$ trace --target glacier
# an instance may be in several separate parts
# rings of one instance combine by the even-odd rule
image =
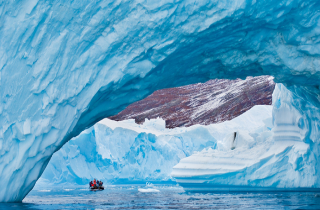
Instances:
[[[103,180],[105,184],[124,183],[167,182],[176,182],[171,176],[172,169],[180,160],[206,148],[216,149],[217,145],[217,139],[225,138],[226,132],[231,130],[251,133],[267,126],[272,126],[272,106],[264,105],[257,105],[252,108],[243,114],[229,121],[205,126],[201,125],[195,125],[188,128],[182,127],[171,129],[165,128],[165,120],[159,118],[157,119],[146,120],[143,125],[137,125],[134,120],[116,121],[105,119],[96,124],[68,142],[57,152],[53,156],[41,177],[35,186],[40,189],[60,186],[67,186],[86,185],[95,178],[99,180]],[[257,112],[262,114],[257,116]]]
[[[283,85],[278,92],[278,104],[284,104],[300,116],[298,126],[301,130],[301,141],[309,146],[296,169],[313,168],[313,177],[308,186],[317,188],[319,181],[319,92],[320,65],[319,54],[319,1],[313,0],[308,1],[296,0],[287,1],[225,0],[220,1],[196,0],[163,0],[159,1],[137,0],[59,1],[46,1],[32,0],[6,1],[0,3],[0,104],[0,202],[21,201],[33,187],[43,172],[54,152],[58,151],[65,143],[102,119],[116,114],[130,104],[149,95],[155,90],[201,82],[217,78],[235,79],[249,76],[270,75],[274,77],[274,81]],[[275,135],[284,135],[286,127],[292,132],[296,129],[289,126],[280,126]],[[281,113],[275,109],[274,119]]]

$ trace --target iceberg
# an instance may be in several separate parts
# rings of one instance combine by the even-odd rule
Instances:
[[[211,1],[199,0],[177,1],[168,0],[154,1],[133,0],[129,1],[112,1],[106,0],[61,2],[32,0],[0,2],[0,125],[0,202],[8,202],[21,201],[33,187],[45,169],[53,154],[71,139],[104,118],[117,114],[130,104],[147,96],[156,90],[206,81],[217,78],[233,79],[251,76],[270,75],[274,77],[275,82],[284,84],[280,96],[302,116],[301,125],[306,132],[302,139],[310,148],[306,154],[307,163],[303,161],[297,165],[309,163],[316,173],[319,171],[319,133],[318,129],[319,115],[319,39],[319,2],[315,0],[308,1],[296,0],[280,3],[276,1],[236,0]],[[289,92],[291,100],[285,93]],[[319,180],[319,175],[314,180]]]
[[[292,104],[292,98],[294,95],[282,85],[278,84],[273,95],[273,128],[265,127],[249,134],[242,131],[233,133],[223,139],[218,140],[218,147],[216,150],[209,148],[181,160],[173,169],[172,176],[176,178],[176,181],[188,191],[278,191],[289,191],[293,190],[320,191],[319,171],[316,167],[316,155],[313,150],[311,145],[305,142],[305,138],[307,130],[305,124],[305,119]]]
[[[54,187],[62,184],[63,186],[72,184],[81,185],[87,185],[89,181],[95,179],[102,180],[106,183],[119,183],[170,182],[175,181],[171,176],[172,168],[183,158],[188,157],[194,153],[209,147],[213,149],[217,148],[217,143],[216,138],[226,135],[224,129],[235,130],[242,130],[247,132],[251,132],[264,126],[266,121],[271,125],[272,106],[264,105],[255,106],[245,113],[230,121],[206,126],[202,125],[196,125],[189,127],[183,127],[172,129],[165,128],[165,121],[159,118],[157,119],[146,120],[144,124],[140,125],[136,124],[134,120],[119,121],[115,121],[107,119],[102,120],[91,128],[84,131],[77,137],[74,138],[64,145],[59,151],[54,154],[44,172],[36,185],[38,187]],[[250,122],[251,126],[246,126],[243,122]],[[264,113],[257,117],[256,113]]]
[[[195,128],[195,129],[171,135],[162,134],[157,136],[150,131],[149,133],[136,131],[120,127],[112,129],[102,124],[98,123],[70,141],[54,154],[51,160],[41,178],[51,185],[68,183],[82,185],[87,185],[89,181],[95,179],[102,180],[106,183],[119,183],[155,181],[171,181],[170,174],[173,166],[178,163],[181,158],[191,155],[193,151],[199,151],[208,146],[216,147],[216,142],[207,129]],[[113,121],[112,124],[118,124]],[[164,124],[164,120],[160,119]]]

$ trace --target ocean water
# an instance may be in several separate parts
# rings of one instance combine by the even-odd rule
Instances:
[[[145,186],[141,185],[113,185],[106,187],[105,191],[92,192],[84,187],[79,188],[49,189],[35,189],[31,191],[22,203],[0,203],[0,209],[92,209],[182,209],[320,209],[320,193],[294,192],[278,193],[194,193],[184,192],[181,187],[174,185],[154,185],[161,192],[143,193],[137,190]]]

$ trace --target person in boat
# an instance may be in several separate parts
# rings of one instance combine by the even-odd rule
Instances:
[[[93,185],[92,181],[90,181],[89,185],[90,189]]]
[[[94,179],[93,183],[93,187],[96,188],[96,179]]]
[[[100,190],[104,190],[103,182],[101,180],[99,183],[99,188]]]

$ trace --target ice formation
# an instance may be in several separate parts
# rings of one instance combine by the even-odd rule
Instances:
[[[205,148],[216,149],[216,138],[221,138],[226,134],[225,130],[240,130],[251,132],[264,126],[264,121],[271,123],[272,110],[272,106],[256,106],[233,120],[222,123],[207,126],[197,125],[187,128],[184,127],[172,129],[166,129],[164,120],[160,119],[148,120],[142,125],[138,125],[132,120],[121,121],[119,122],[105,119],[91,128],[85,131],[67,143],[57,152],[53,156],[42,176],[37,184],[38,187],[47,187],[62,184],[76,184],[85,185],[94,178],[101,180],[108,184],[113,183],[143,182],[150,181],[163,182],[172,180],[171,174],[173,166],[177,164],[180,160],[193,154],[194,152],[203,150]],[[245,122],[250,123],[250,125],[246,127]],[[257,113],[262,113],[257,117]]]
[[[54,155],[41,178],[45,179],[50,184],[74,183],[76,184],[85,185],[94,178],[102,180],[106,183],[121,183],[134,182],[157,181],[166,181],[171,180],[170,174],[174,165],[178,163],[181,158],[191,155],[193,151],[199,151],[208,146],[216,147],[216,140],[211,136],[208,130],[199,128],[194,130],[174,135],[163,135],[157,136],[153,133],[137,132],[136,131],[118,127],[113,130],[105,125],[97,123],[95,126],[69,142],[65,145]]]
[[[306,124],[308,124],[298,110],[291,105],[294,99],[294,95],[282,85],[278,84],[273,95],[274,106],[273,107],[273,122],[274,126],[271,131],[267,126],[252,133],[248,133],[241,131],[236,133],[232,133],[221,141],[218,140],[218,146],[217,150],[209,149],[204,150],[181,160],[173,169],[172,176],[176,178],[177,182],[187,190],[192,191],[243,191],[280,190],[284,191],[293,190],[315,190],[320,191],[319,170],[317,163],[317,155],[312,148],[312,144],[306,142],[305,136],[308,130]]]
[[[176,1],[170,0],[152,1],[148,0],[116,1],[103,0],[93,1],[25,1],[1,1],[0,6],[0,90],[1,97],[0,116],[0,201],[21,201],[32,188],[44,170],[53,153],[78,134],[103,118],[117,114],[129,104],[145,97],[158,89],[206,81],[213,78],[243,78],[247,76],[272,75],[277,83],[285,83],[292,97],[287,100],[286,89],[282,87],[279,96],[284,98],[290,108],[295,108],[302,117],[299,125],[306,131],[302,139],[309,147],[305,157],[298,165],[314,168],[315,174],[319,171],[319,94],[319,13],[320,3],[316,0],[305,1],[301,0],[286,1],[226,0],[218,1],[196,0]],[[314,184],[318,182],[320,176],[316,176]]]

